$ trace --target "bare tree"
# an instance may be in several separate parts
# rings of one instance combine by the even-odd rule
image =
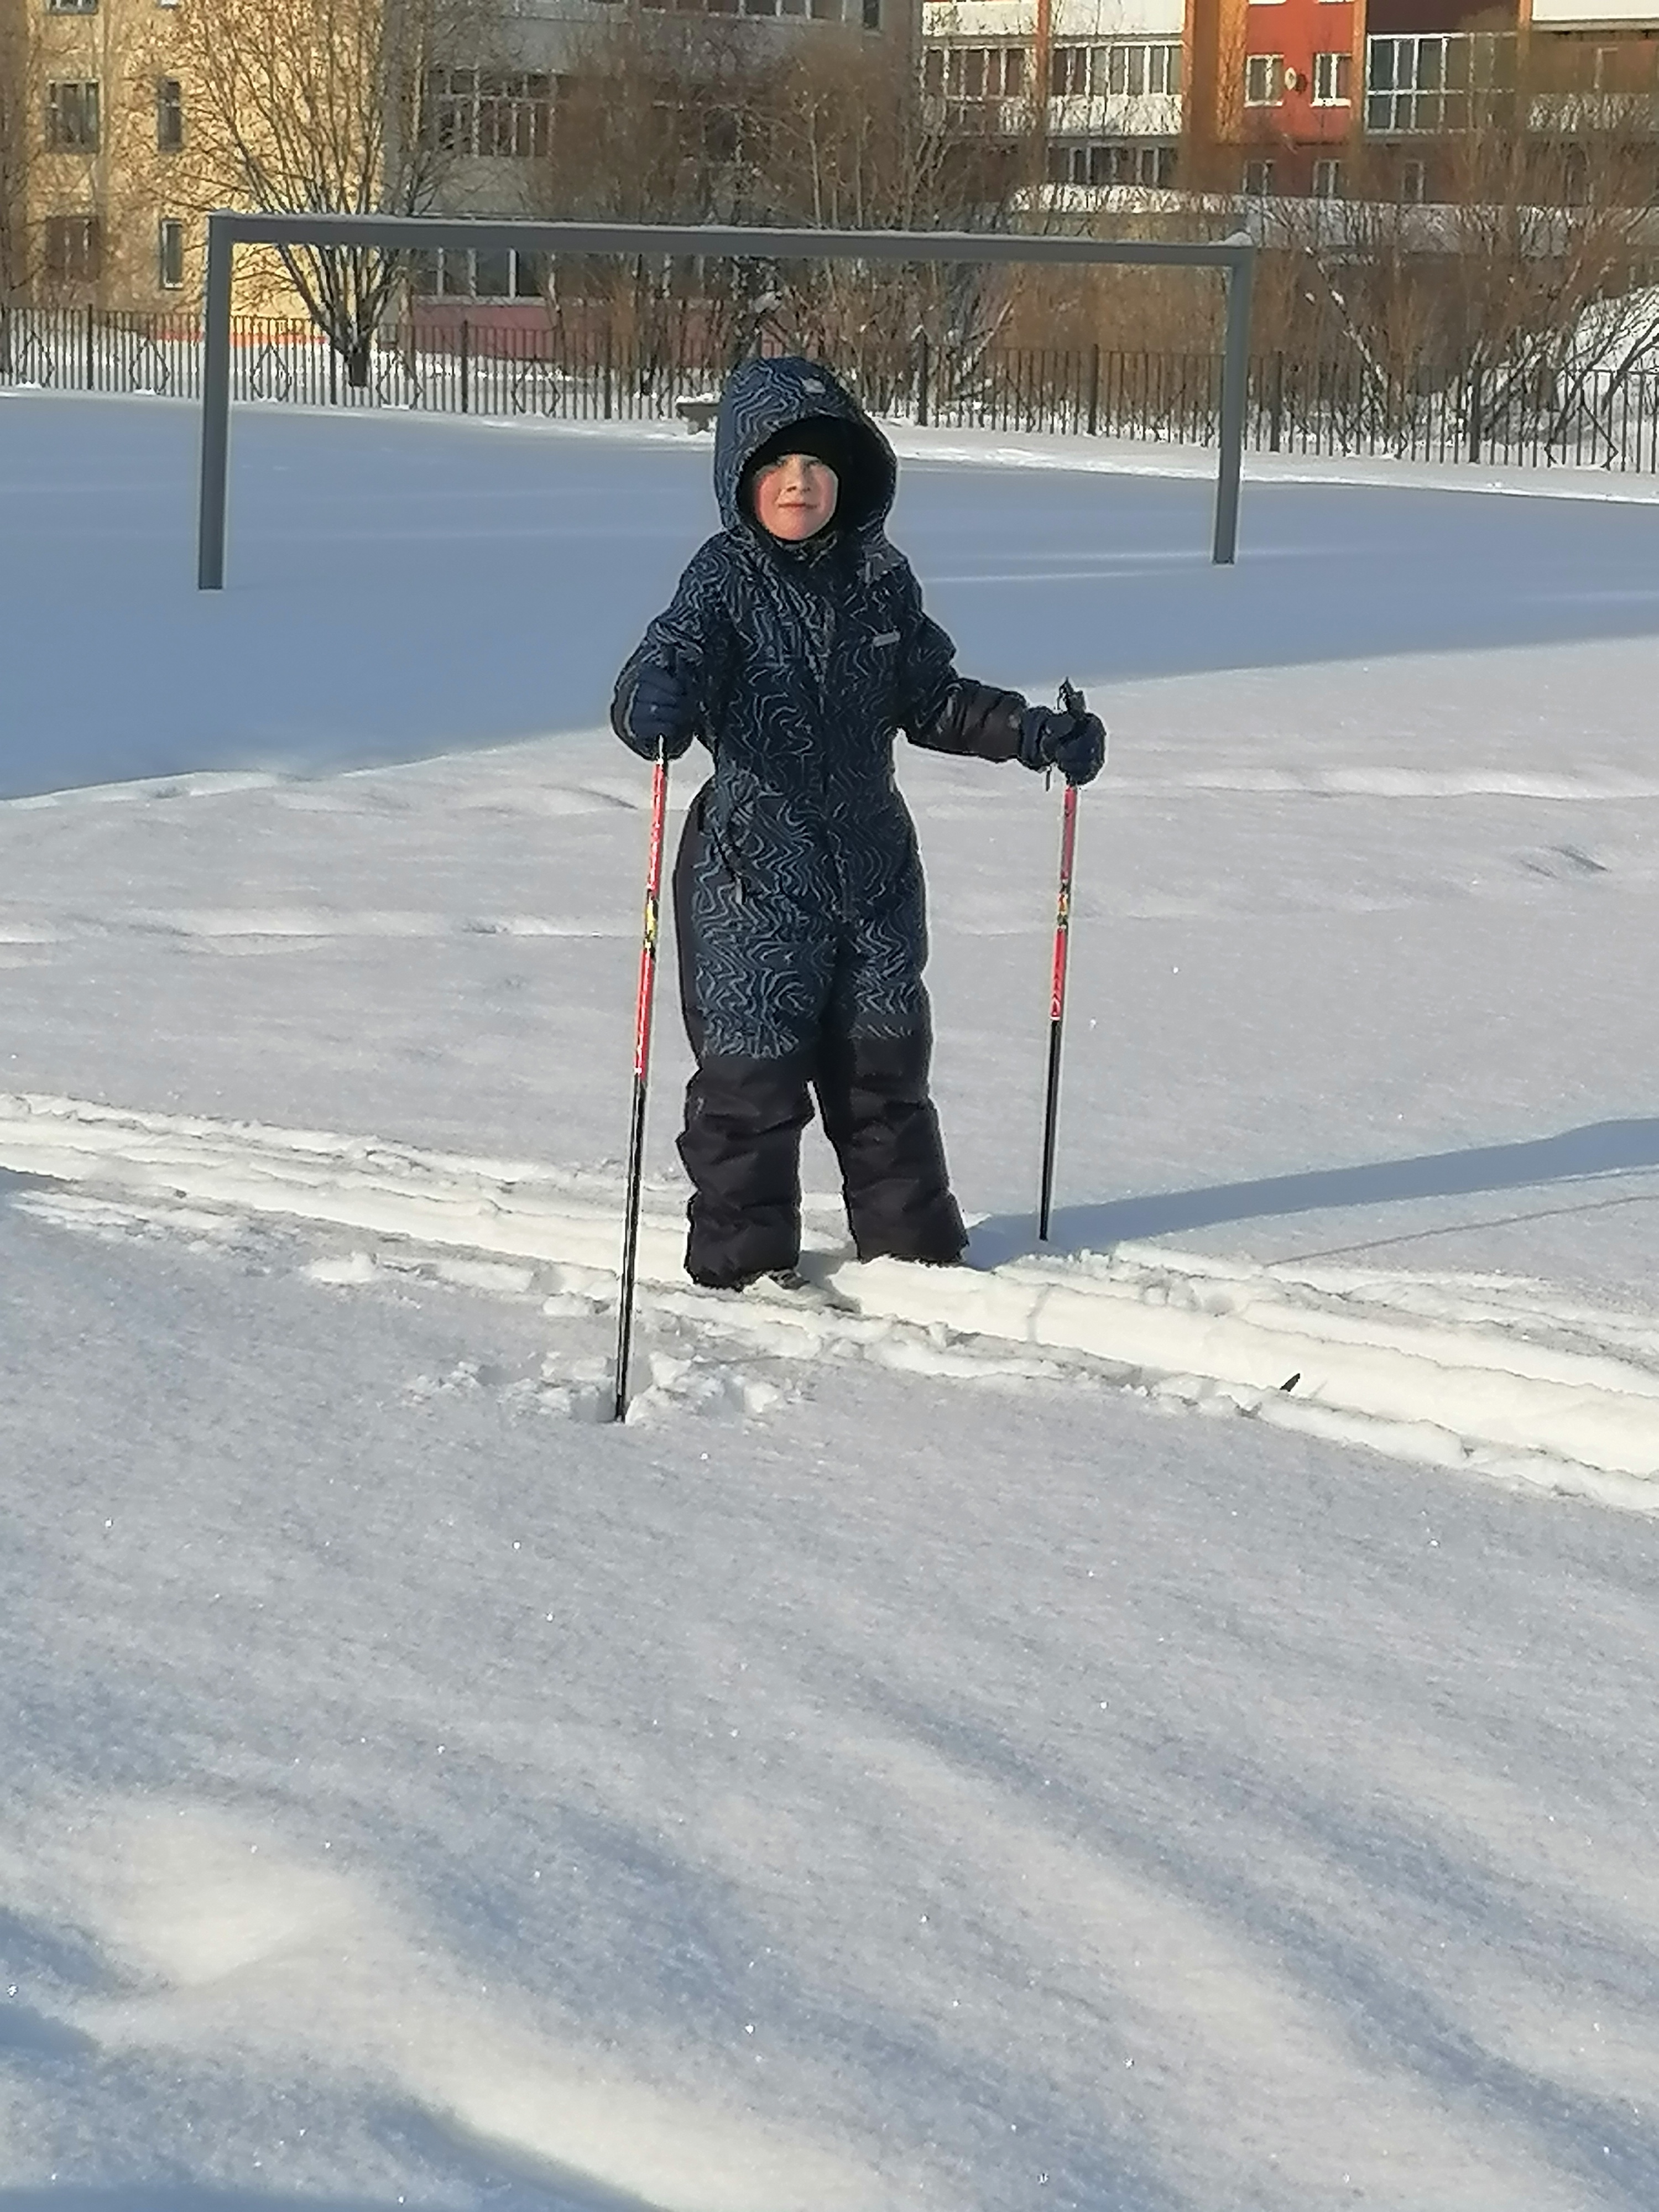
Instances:
[[[1005,228],[1012,221],[1016,195],[1034,176],[1030,98],[951,105],[924,97],[915,81],[897,78],[884,59],[860,50],[801,43],[774,76],[764,137],[768,194],[780,217],[814,228]],[[779,326],[800,346],[897,364],[924,335],[951,374],[967,375],[998,328],[1018,277],[992,276],[981,269],[836,262],[809,264],[786,271],[778,311]]]
[[[981,228],[1011,220],[1015,190],[1031,173],[1024,150],[994,131],[965,131],[890,55],[833,26],[738,26],[714,18],[641,16],[591,33],[560,82],[551,146],[535,181],[538,205],[552,216],[844,228]],[[965,362],[994,331],[1010,279],[878,263],[779,264],[747,261],[672,270],[659,263],[554,271],[549,295],[556,319],[568,326],[597,314],[647,380],[659,361],[696,348],[712,372],[760,346],[826,352],[864,378],[879,404],[908,382],[923,334],[941,361]]]
[[[26,295],[33,270],[27,228],[28,134],[30,125],[28,48],[23,0],[0,0],[0,307]]]
[[[571,46],[557,88],[550,137],[525,178],[526,198],[535,211],[556,219],[684,223],[759,222],[767,213],[757,156],[764,106],[765,58],[721,20],[633,16],[592,27]],[[572,347],[601,330],[645,386],[693,354],[727,357],[748,349],[771,301],[771,277],[763,264],[740,262],[714,270],[671,266],[659,258],[555,264],[546,273],[546,299],[556,331]]]
[[[1655,319],[1648,295],[1654,128],[1659,112],[1651,88],[1609,99],[1560,90],[1550,58],[1493,35],[1476,36],[1456,94],[1447,93],[1444,133],[1363,147],[1348,156],[1345,200],[1262,201],[1254,220],[1264,249],[1256,313],[1257,349],[1273,358],[1277,398],[1340,441],[1411,448],[1431,426],[1478,455],[1497,440],[1551,450],[1589,426],[1611,450],[1612,428],[1595,431],[1643,351],[1632,338]]]
[[[1553,443],[1620,337],[1627,319],[1618,306],[1643,281],[1649,257],[1647,204],[1651,190],[1654,103],[1640,117],[1570,100],[1556,107],[1523,83],[1521,114],[1485,122],[1459,146],[1445,222],[1443,287],[1449,336],[1471,380],[1474,439],[1533,420]],[[1595,307],[1597,339],[1586,347],[1586,316]]]
[[[478,27],[475,0],[203,0],[179,11],[180,58],[191,84],[193,164],[203,204],[244,204],[270,211],[417,214],[431,210],[445,173],[465,150],[432,103],[434,71],[474,53]],[[283,272],[358,386],[368,383],[374,337],[401,289],[399,258],[369,248],[313,246],[276,250]]]

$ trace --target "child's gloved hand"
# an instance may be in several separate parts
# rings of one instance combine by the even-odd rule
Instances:
[[[701,717],[695,692],[677,668],[647,661],[636,676],[625,717],[628,732],[645,754],[653,757],[660,745],[668,759],[678,759],[690,747]]]
[[[1091,782],[1101,771],[1106,758],[1106,732],[1097,715],[1032,706],[1026,708],[1021,719],[1020,760],[1036,771],[1057,767],[1069,784],[1079,786]]]

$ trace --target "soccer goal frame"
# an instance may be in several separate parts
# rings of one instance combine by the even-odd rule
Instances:
[[[801,230],[744,227],[637,225],[457,217],[268,213],[220,210],[208,218],[198,539],[198,587],[220,590],[224,583],[230,426],[232,275],[237,246],[357,247],[404,254],[432,249],[512,249],[552,257],[566,254],[812,261],[840,258],[937,264],[1060,264],[1214,268],[1224,275],[1226,311],[1212,556],[1217,565],[1236,561],[1255,245],[1246,237],[1200,244],[984,233]]]

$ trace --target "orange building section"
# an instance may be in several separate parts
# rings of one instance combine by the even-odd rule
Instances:
[[[1341,197],[1351,147],[1358,137],[1364,65],[1364,0],[1189,0],[1188,46],[1194,58],[1188,129],[1192,169],[1211,189],[1290,197]]]

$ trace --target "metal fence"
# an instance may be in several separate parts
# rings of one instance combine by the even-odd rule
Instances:
[[[600,320],[510,324],[485,313],[388,329],[373,353],[368,382],[354,386],[340,357],[307,322],[240,318],[234,324],[233,394],[241,401],[586,421],[671,419],[717,392],[726,368],[688,321],[663,334],[623,335]],[[1553,376],[1492,368],[1387,380],[1353,352],[1340,360],[1311,362],[1283,353],[1251,362],[1245,442],[1255,451],[1516,465],[1595,465],[1621,472],[1659,472],[1659,368]],[[919,424],[1215,446],[1218,437],[1221,365],[1217,358],[1104,348],[947,349],[919,337],[911,346],[839,362],[875,412]],[[204,349],[198,320],[94,311],[0,309],[0,386],[200,398]]]

